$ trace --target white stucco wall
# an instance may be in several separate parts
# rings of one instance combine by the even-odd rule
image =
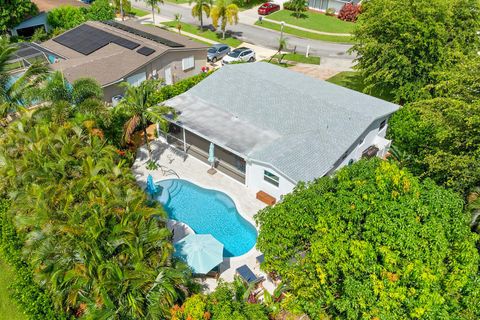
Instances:
[[[246,183],[247,187],[255,192],[263,191],[274,197],[279,201],[282,195],[290,193],[294,188],[296,184],[282,174],[277,170],[264,164],[258,163],[254,161],[247,162],[246,169]],[[383,120],[388,120],[388,118],[382,118],[373,122],[362,135],[347,151],[347,155],[344,160],[339,160],[333,169],[328,173],[331,174],[340,168],[348,164],[350,160],[356,161],[360,160],[364,151],[370,146],[375,145],[379,148],[378,156],[383,156],[390,146],[390,142],[384,139],[388,125],[386,124],[381,130],[379,129],[380,125]],[[264,180],[264,169],[279,177],[279,185],[278,187]]]
[[[276,170],[268,166],[257,163],[252,161],[248,162],[247,160],[246,169],[246,184],[248,188],[252,190],[256,193],[259,191],[263,191],[274,197],[279,201],[282,195],[286,194],[291,192],[296,185],[288,179],[283,175]],[[279,185],[278,187],[264,180],[264,169],[275,175],[279,177]]]
[[[337,163],[334,169],[329,173],[332,173],[342,167],[348,164],[350,160],[356,161],[360,160],[364,151],[370,146],[375,145],[380,149],[377,155],[382,157],[386,152],[391,143],[384,144],[383,142],[386,132],[388,125],[388,117],[386,118],[379,119],[373,122],[356,142],[349,148],[347,156],[341,162]],[[379,129],[380,125],[383,120],[387,121],[385,125],[381,130]]]

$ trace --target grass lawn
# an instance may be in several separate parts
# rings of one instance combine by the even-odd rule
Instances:
[[[150,12],[143,10],[132,7],[130,11],[130,14],[132,14],[138,17],[142,17],[147,15],[151,13]]]
[[[3,319],[16,320],[26,320],[27,318],[20,310],[16,304],[10,298],[10,293],[8,287],[11,284],[13,276],[13,272],[7,264],[0,259],[0,316],[6,317]]]
[[[329,42],[346,43],[354,43],[353,38],[349,36],[339,36],[325,35],[307,32],[286,26],[284,28],[284,33],[294,35],[300,37]],[[266,28],[274,30],[280,31],[281,25],[272,22],[264,21],[260,22],[258,20],[255,25]],[[287,41],[288,44],[288,38]]]
[[[281,10],[265,17],[265,18],[279,21],[283,21],[286,23],[301,27],[318,31],[336,33],[351,33],[355,27],[354,23],[341,20],[336,17],[328,16],[322,13],[319,13],[308,11],[302,13],[302,17],[298,18],[295,17],[293,12],[288,10]]]
[[[217,33],[210,30],[206,30],[202,32],[196,26],[189,24],[181,22],[182,26],[182,31],[183,31],[203,37],[219,43],[224,43],[232,47],[237,47],[243,42],[239,40],[231,37],[229,38],[227,34],[225,39],[222,39],[221,33]],[[172,21],[162,23],[167,26],[176,28],[178,22]]]
[[[363,92],[365,85],[362,77],[359,72],[353,71],[344,71],[326,80],[326,81],[348,88],[359,92]],[[370,93],[369,94],[373,96],[387,101],[393,101],[393,96],[387,92],[382,92],[377,90]]]
[[[286,60],[296,62],[308,64],[320,64],[320,57],[312,56],[306,57],[305,55],[296,53],[288,53],[280,57],[283,59],[281,60]],[[276,55],[275,58],[278,58],[282,55]]]

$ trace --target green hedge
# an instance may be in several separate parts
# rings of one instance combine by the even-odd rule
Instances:
[[[4,200],[0,200],[0,252],[1,258],[7,262],[12,268],[15,273],[15,278],[12,279],[11,288],[13,292],[12,297],[18,304],[23,311],[27,314],[30,319],[68,319],[63,315],[59,315],[58,312],[54,312],[53,304],[50,298],[33,279],[33,272],[28,264],[23,260],[21,252],[22,248],[22,241],[16,231],[11,218],[7,213],[9,206],[8,201]]]

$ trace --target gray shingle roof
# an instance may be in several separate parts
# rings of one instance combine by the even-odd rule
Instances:
[[[247,64],[227,65],[216,72],[185,93],[170,100],[165,103],[181,112],[179,119],[184,126],[208,138],[216,144],[227,147],[253,160],[269,163],[294,181],[308,181],[326,174],[334,164],[355,142],[374,120],[385,117],[397,110],[399,106],[376,98],[270,64],[261,62]]]

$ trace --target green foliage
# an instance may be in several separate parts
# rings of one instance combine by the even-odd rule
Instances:
[[[225,39],[226,28],[227,24],[233,25],[238,23],[239,18],[238,16],[239,10],[238,6],[231,2],[231,0],[216,0],[215,5],[211,8],[210,13],[212,20],[212,24],[215,28],[219,28],[219,21],[220,23],[220,28],[222,32],[222,38]]]
[[[402,151],[411,156],[404,164],[416,174],[423,177],[430,177],[438,183],[464,194],[474,187],[480,185],[480,101],[470,103],[446,98],[436,98],[436,99],[420,101],[407,105],[399,110],[390,120],[389,137],[395,141],[395,145]]]
[[[14,44],[10,44],[6,38],[0,38],[0,117],[4,117],[9,113],[14,112],[32,103],[32,98],[31,94],[35,91],[38,86],[45,78],[48,69],[44,65],[37,63],[32,64],[23,74],[12,83],[12,78],[10,73],[11,65],[8,61],[12,59],[17,48]]]
[[[56,8],[55,8],[48,13],[47,22],[54,28],[70,29],[75,27],[81,24],[87,20],[86,13],[86,9],[81,7],[67,6],[61,6]]]
[[[48,294],[34,281],[32,268],[27,263],[22,256],[22,240],[15,228],[12,220],[8,213],[9,207],[9,202],[5,200],[0,200],[0,254],[3,260],[7,261],[13,269],[15,276],[10,281],[13,292],[13,298],[27,315],[33,319],[65,319],[61,312],[54,312],[52,302]]]
[[[92,121],[84,121],[82,115],[59,124],[51,121],[44,110],[47,106],[10,124],[1,137],[0,159],[2,159],[0,193],[12,203],[6,216],[16,223],[13,231],[24,236],[16,243],[8,241],[11,245],[15,244],[22,256],[32,267],[37,282],[53,301],[54,308],[50,308],[51,312],[69,314],[94,319],[152,319],[165,318],[173,304],[183,300],[191,287],[188,267],[172,260],[171,234],[165,227],[165,214],[160,207],[148,207],[145,193],[138,188],[129,169],[113,147],[105,143]],[[59,105],[54,103],[50,109]]]
[[[1,1],[0,12],[0,34],[5,33],[9,29],[14,27],[30,16],[34,16],[38,14],[38,7],[30,0],[11,0],[7,1]]]
[[[363,14],[359,16],[358,22],[359,26],[354,33],[357,44],[352,48],[359,55],[357,68],[361,71],[367,85],[366,90],[383,89],[390,91],[394,94],[396,101],[401,103],[415,100],[421,97],[423,86],[435,83],[435,76],[437,72],[450,68],[464,55],[468,56],[476,54],[479,48],[479,37],[475,34],[480,28],[480,3],[476,0],[410,0],[406,1],[386,0],[377,0],[363,2],[362,7]]]
[[[301,13],[307,11],[307,9],[306,2],[303,0],[290,0],[284,3],[283,4],[283,8],[286,10],[294,11],[294,16],[297,18],[301,17]]]
[[[95,0],[91,6],[90,6],[86,16],[88,21],[89,20],[96,20],[100,21],[111,20],[115,18],[115,9],[110,4],[109,0]]]
[[[478,236],[471,232],[468,225],[469,216],[463,212],[463,200],[452,192],[437,186],[430,180],[420,181],[409,173],[388,162],[374,159],[368,161],[364,160],[340,170],[332,177],[324,177],[310,183],[298,185],[294,192],[285,196],[282,202],[261,211],[254,218],[261,227],[256,247],[265,254],[265,261],[262,266],[267,272],[277,272],[288,285],[291,296],[288,300],[315,319],[330,318],[353,319],[478,319],[480,315],[480,305],[474,301],[480,296],[480,281],[478,273],[479,254],[475,246]]]
[[[172,320],[201,320],[205,319],[218,320],[268,320],[268,310],[265,306],[257,301],[250,301],[253,295],[253,287],[248,287],[241,279],[237,278],[232,283],[228,283],[221,280],[214,292],[206,296],[200,295],[196,295],[189,297],[181,307],[176,306],[171,310]]]
[[[202,73],[197,75],[196,75],[177,82],[174,84],[161,87],[160,90],[156,91],[155,93],[157,101],[164,101],[174,97],[187,91],[194,86],[211,74],[212,73]]]

